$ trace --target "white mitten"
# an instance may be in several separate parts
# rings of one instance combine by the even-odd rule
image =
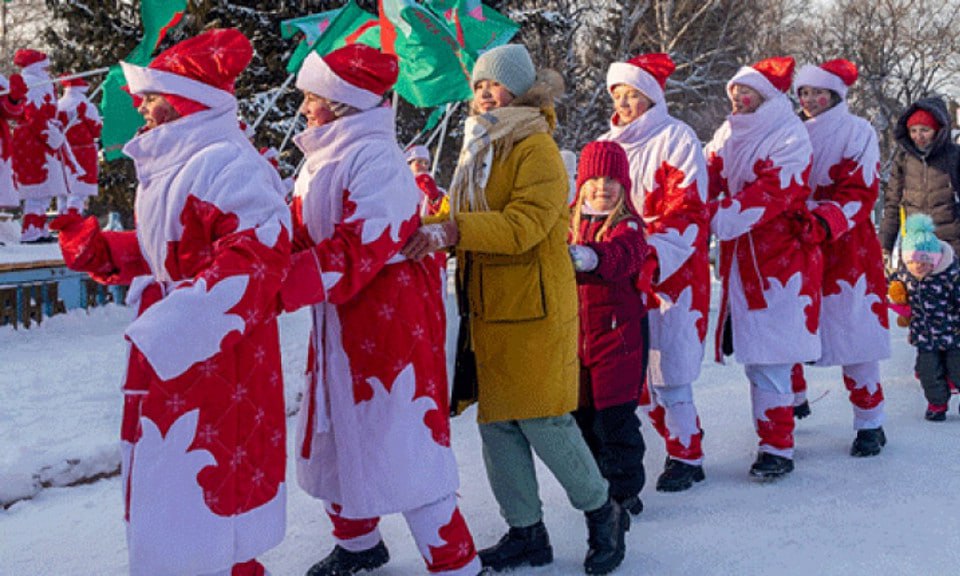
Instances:
[[[59,123],[52,120],[47,122],[47,128],[44,132],[47,141],[47,145],[54,150],[58,149],[65,143],[65,137]]]
[[[428,238],[430,245],[436,249],[440,249],[448,247],[454,244],[456,239],[445,223],[436,223],[422,226],[420,230]]]
[[[573,263],[574,267],[577,272],[589,272],[595,270],[599,263],[599,258],[596,252],[592,249],[586,246],[578,245],[572,245],[568,247],[571,259]]]

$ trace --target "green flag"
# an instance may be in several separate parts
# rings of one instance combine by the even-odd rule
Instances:
[[[344,6],[334,13],[329,22],[305,50],[302,49],[303,43],[297,49],[291,57],[287,66],[287,72],[296,73],[302,64],[304,58],[313,50],[322,56],[344,45],[359,42],[379,48],[379,35],[377,25],[377,19],[371,14],[360,8],[353,0],[349,0]]]
[[[143,123],[143,119],[137,112],[130,95],[121,89],[127,84],[119,64],[111,68],[103,84],[103,94],[100,105],[103,122],[101,141],[105,159],[109,161],[122,157],[122,147],[132,138]],[[186,7],[187,0],[143,0],[141,7],[141,18],[144,29],[143,39],[124,60],[133,64],[144,66],[150,62],[152,53],[165,35],[167,30],[179,22]]]
[[[396,54],[400,61],[400,74],[395,89],[398,94],[413,105],[420,107],[430,107],[451,102],[469,99],[472,95],[468,72],[473,60],[462,48],[444,21],[412,0],[378,0],[382,48],[383,52]]]
[[[459,44],[474,55],[478,55],[494,47],[505,44],[510,41],[519,29],[519,25],[486,5],[479,0],[426,0],[426,7],[443,18],[455,33]]]
[[[317,40],[329,27],[332,21],[340,11],[341,9],[332,10],[291,19],[285,20],[281,22],[281,34],[282,38],[287,39],[294,37],[297,33],[303,33],[307,42],[311,44]]]

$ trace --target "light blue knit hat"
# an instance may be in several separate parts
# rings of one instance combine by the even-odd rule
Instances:
[[[904,261],[908,262],[913,261],[931,263],[935,265],[939,262],[942,251],[941,243],[934,233],[935,226],[931,217],[927,214],[917,213],[909,216],[905,223],[905,234],[902,240],[901,249]]]
[[[475,64],[472,74],[472,84],[474,85],[483,80],[493,80],[503,85],[516,97],[524,95],[532,86],[536,79],[536,71],[529,53],[523,45],[517,44],[506,44],[492,49],[480,55]]]

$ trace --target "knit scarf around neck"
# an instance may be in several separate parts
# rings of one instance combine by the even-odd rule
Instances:
[[[507,157],[516,143],[535,133],[550,133],[549,124],[539,108],[523,106],[511,107],[507,106],[484,114],[467,117],[464,129],[464,141],[450,188],[452,213],[489,211],[485,190],[493,160]]]

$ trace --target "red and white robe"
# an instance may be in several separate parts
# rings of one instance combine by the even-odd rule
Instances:
[[[822,257],[813,227],[818,225],[805,204],[810,197],[808,182],[812,150],[806,131],[786,96],[780,95],[764,102],[754,113],[730,115],[705,149],[708,163],[712,216],[711,229],[721,242],[720,266],[723,288],[716,338],[717,361],[721,361],[724,326],[729,317],[732,323],[732,342],[736,360],[747,367],[748,375],[759,374],[764,377],[751,380],[755,423],[760,439],[760,449],[788,457],[792,456],[793,398],[790,387],[790,369],[794,363],[820,359],[821,351],[819,330]]]
[[[308,129],[294,138],[307,158],[293,190],[294,255],[285,293],[289,290],[301,304],[312,304],[313,322],[307,368],[307,388],[300,413],[296,453],[299,482],[305,491],[329,503],[336,534],[350,550],[349,540],[362,539],[365,548],[376,544],[375,525],[380,515],[399,512],[427,511],[437,521],[427,529],[410,524],[430,572],[459,573],[479,570],[472,539],[452,496],[460,484],[451,446],[445,352],[445,325],[438,270],[426,260],[416,262],[405,259],[399,251],[419,224],[420,193],[396,143],[394,110],[382,106]]]
[[[882,252],[871,215],[879,194],[879,149],[875,130],[867,121],[850,113],[846,101],[841,101],[836,106],[804,122],[813,147],[813,161],[809,180],[813,195],[807,206],[830,226],[830,239],[822,245],[824,257],[823,295],[820,323],[822,350],[817,366],[843,366],[844,378],[854,408],[856,428],[876,428],[882,424],[883,395],[879,380],[879,361],[890,356],[889,325],[886,302],[887,284],[882,263]]]
[[[195,113],[137,135],[123,150],[135,161],[139,182],[135,204],[136,232],[101,232],[92,216],[83,221],[86,234],[60,237],[65,254],[83,255],[83,268],[101,283],[131,284],[126,302],[140,311],[125,333],[131,348],[123,390],[125,400],[122,426],[123,474],[131,574],[150,576],[223,573],[280,543],[285,531],[285,413],[277,320],[278,292],[289,261],[291,224],[278,176],[237,128],[235,105]]]
[[[656,428],[664,438],[669,456],[695,465],[702,461],[701,432],[692,392],[692,384],[700,374],[709,311],[710,281],[708,244],[709,232],[709,214],[706,206],[708,181],[705,161],[697,136],[690,127],[669,115],[665,104],[657,104],[631,123],[621,127],[611,121],[611,130],[600,138],[614,140],[623,146],[629,159],[632,184],[631,196],[644,222],[647,241],[651,248],[652,264],[658,271],[653,289],[655,294],[649,303],[650,351],[647,385],[653,401],[649,414]]]

